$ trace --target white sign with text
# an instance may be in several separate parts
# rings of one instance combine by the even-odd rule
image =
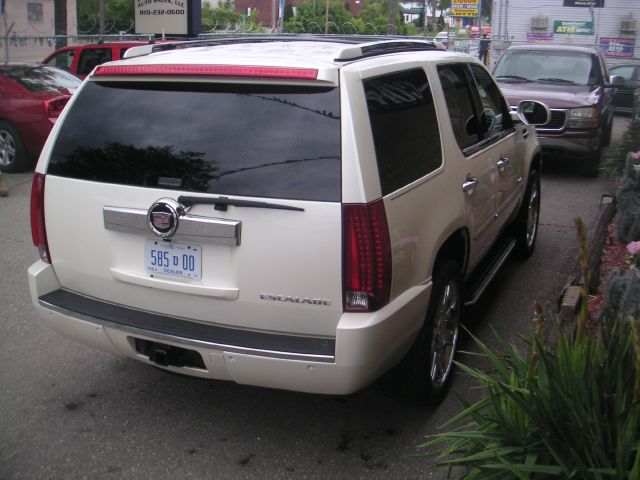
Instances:
[[[135,11],[135,31],[139,34],[144,33],[184,35],[188,34],[188,4],[187,0],[136,0]]]

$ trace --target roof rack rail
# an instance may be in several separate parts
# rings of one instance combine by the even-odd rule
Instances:
[[[392,53],[440,50],[446,50],[443,46],[432,41],[416,40],[388,40],[384,41],[372,42],[343,49],[335,59],[335,61],[349,61],[354,60]]]
[[[207,46],[215,46],[234,43],[291,42],[297,41],[343,43],[350,46],[338,53],[334,61],[349,61],[391,53],[434,50],[444,50],[443,46],[431,40],[414,39],[401,36],[385,35],[350,35],[322,34],[213,34],[209,37],[192,40],[157,44],[151,44],[132,48],[125,52],[124,58],[130,58],[147,55],[151,53]]]

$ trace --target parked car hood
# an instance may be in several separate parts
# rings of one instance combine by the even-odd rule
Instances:
[[[511,105],[515,105],[522,100],[537,100],[543,102],[550,108],[570,108],[595,105],[602,94],[602,88],[598,86],[578,86],[544,82],[531,82],[515,83],[499,82],[500,88]]]

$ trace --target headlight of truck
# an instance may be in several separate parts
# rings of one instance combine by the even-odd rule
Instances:
[[[598,121],[599,113],[598,108],[588,107],[586,108],[578,108],[570,110],[568,126],[570,128],[598,128]]]

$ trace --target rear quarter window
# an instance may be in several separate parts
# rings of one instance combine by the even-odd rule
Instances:
[[[53,66],[67,70],[71,69],[73,61],[75,50],[69,49],[60,52],[51,57],[47,63],[47,65]]]
[[[339,93],[337,88],[328,88],[188,83],[134,83],[89,81],[79,94],[62,127],[54,146],[47,173],[74,178],[118,184],[220,194],[326,201],[341,201],[340,125]]]
[[[364,87],[375,149],[381,186],[383,195],[390,193],[420,178],[437,169],[442,163],[442,154],[440,137],[432,94],[426,75],[422,69],[414,69],[406,71],[364,80]]]
[[[78,75],[87,75],[98,65],[112,60],[112,51],[110,47],[104,48],[86,48],[81,51],[78,63]]]

